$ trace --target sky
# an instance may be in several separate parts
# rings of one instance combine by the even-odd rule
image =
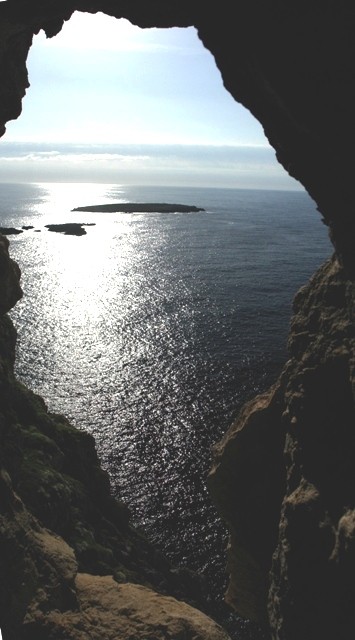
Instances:
[[[301,186],[288,175],[278,163],[258,121],[225,90],[213,57],[203,46],[194,28],[150,29],[142,30],[125,20],[119,20],[100,14],[94,15],[76,12],[56,38],[47,39],[42,31],[35,38],[28,60],[30,86],[23,101],[23,110],[19,120],[8,122],[6,135],[0,140],[0,182],[74,181],[123,182],[134,184],[153,184],[255,188],[297,189]]]

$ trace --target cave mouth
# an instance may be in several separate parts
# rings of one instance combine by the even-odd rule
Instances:
[[[93,164],[104,154],[104,169],[120,157],[120,181],[105,183],[102,178],[89,195],[86,180],[75,178],[67,168],[59,184],[38,180],[26,191],[31,203],[31,212],[21,210],[23,226],[42,225],[69,213],[70,198],[102,197],[110,200],[138,198],[160,200],[179,196],[200,206],[207,193],[206,217],[161,219],[157,217],[84,218],[91,226],[85,238],[64,238],[31,232],[22,236],[13,240],[14,256],[23,268],[32,297],[31,310],[23,311],[31,296],[27,294],[12,314],[19,329],[18,373],[22,379],[49,401],[50,408],[68,415],[75,424],[94,433],[104,465],[110,473],[116,491],[132,505],[132,489],[135,493],[134,518],[175,561],[200,570],[214,554],[219,563],[219,590],[223,582],[224,530],[208,498],[205,480],[210,461],[210,447],[220,438],[242,402],[269,384],[283,363],[291,295],[320,262],[323,246],[315,256],[311,233],[301,270],[293,281],[286,275],[291,266],[282,240],[290,235],[292,249],[303,241],[295,225],[281,229],[280,242],[264,233],[264,212],[278,211],[281,220],[285,207],[299,215],[300,203],[307,218],[311,205],[303,192],[259,190],[257,196],[248,182],[245,191],[231,189],[211,181],[222,161],[217,148],[212,149],[207,172],[208,184],[170,185],[171,174],[181,172],[182,159],[159,188],[161,196],[157,197],[157,185],[126,184],[121,153],[97,154],[90,158]],[[36,177],[38,163],[63,162],[49,146],[30,157],[32,175]],[[256,259],[261,272],[270,267],[269,276],[255,287]],[[72,186],[63,206],[65,175]],[[193,565],[197,548],[204,548],[206,554]],[[259,327],[266,316],[269,325],[262,338]],[[275,349],[269,347],[272,334],[280,339]],[[44,367],[34,375],[33,363],[42,361]],[[216,575],[216,565],[208,567],[212,582]],[[153,343],[160,357],[154,360],[150,347]],[[160,531],[165,531],[165,544],[158,540]],[[285,281],[280,285],[280,269],[284,269]],[[52,305],[55,313],[49,320],[47,311]],[[113,369],[120,370],[120,380],[114,377]],[[69,167],[73,155],[66,148]],[[167,163],[166,155],[160,163],[161,171]],[[126,455],[132,455],[124,473]],[[99,305],[94,295],[101,290]],[[255,244],[262,251],[255,257]],[[111,428],[120,424],[120,434]],[[85,247],[73,243],[88,241]],[[279,330],[280,316],[285,325]],[[247,340],[240,345],[240,334]],[[142,158],[136,152],[135,163]],[[117,269],[117,246],[120,262]],[[280,290],[285,292],[281,303]]]
[[[130,506],[133,521],[175,564],[196,570],[206,578],[214,600],[219,603],[225,587],[225,530],[210,500],[206,480],[211,461],[211,447],[220,439],[242,403],[274,382],[286,358],[285,347],[293,293],[308,277],[328,250],[328,241],[319,242],[317,220],[304,193],[160,187],[158,200],[170,201],[173,195],[188,202],[197,194],[206,211],[189,214],[122,214],[71,213],[69,218],[88,224],[86,236],[77,237],[47,232],[45,224],[70,219],[58,217],[64,209],[55,209],[56,193],[63,197],[64,184],[39,184],[12,186],[9,215],[18,228],[34,226],[11,238],[11,254],[21,266],[24,297],[10,314],[18,331],[17,376],[44,399],[52,412],[65,414],[74,425],[94,435],[102,464],[109,472],[114,493]],[[94,186],[101,198],[151,201],[157,197],[157,187]],[[70,184],[70,197],[82,198],[83,184]],[[273,224],[265,230],[265,210],[269,211]],[[26,196],[19,212],[19,195]],[[280,227],[280,235],[274,233],[275,225]]]
[[[42,30],[35,38],[28,57],[30,84],[23,102],[21,118],[8,123],[6,136],[2,141],[3,157],[1,166],[3,181],[30,181],[95,182],[192,186],[209,186],[231,188],[297,189],[301,186],[285,172],[277,161],[259,122],[225,90],[213,57],[199,39],[195,28],[139,29],[126,20],[113,18],[106,15],[75,12],[57,36],[48,39]]]

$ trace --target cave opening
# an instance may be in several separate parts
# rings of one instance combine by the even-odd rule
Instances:
[[[32,179],[21,195],[25,204],[10,211],[22,226],[42,226],[42,234],[23,234],[12,239],[13,254],[23,269],[24,299],[11,314],[19,331],[17,374],[45,397],[51,409],[67,414],[75,424],[94,433],[101,457],[117,491],[132,507],[134,521],[176,562],[208,574],[212,583],[217,571],[223,584],[224,531],[207,495],[205,478],[210,460],[210,447],[220,438],[241,402],[270,384],[284,360],[287,325],[293,293],[329,251],[326,238],[314,251],[314,240],[320,229],[307,196],[286,176],[265,144],[255,160],[255,147],[241,144],[240,139],[222,138],[222,145],[210,137],[206,145],[189,130],[184,135],[170,122],[160,136],[173,132],[174,136],[164,141],[164,155],[154,154],[155,134],[142,143],[139,116],[133,116],[134,127],[128,126],[127,114],[121,114],[119,131],[129,136],[118,142],[111,135],[118,104],[112,96],[103,96],[86,52],[67,55],[62,51],[76,94],[81,93],[77,83],[76,58],[82,57],[91,74],[93,94],[86,94],[76,106],[66,92],[67,114],[62,102],[54,123],[61,137],[53,142],[53,128],[45,129],[46,119],[38,117],[41,92],[32,110],[30,90],[17,129],[9,123],[5,144],[13,143],[21,153],[11,156],[12,167],[27,163]],[[79,220],[91,225],[85,238],[67,238],[43,232],[45,223],[72,220],[71,208],[99,198],[106,202],[139,199],[156,201],[158,196],[205,206],[206,214],[194,217],[122,216],[92,216]],[[23,140],[26,118],[40,125],[32,140]],[[87,119],[86,103],[93,101],[99,121]],[[49,72],[46,81],[51,101],[59,100]],[[215,102],[213,135],[224,118]],[[265,213],[280,233],[277,239],[265,226]],[[104,138],[90,139],[100,128],[100,118],[107,126]],[[262,170],[258,189],[252,181],[255,164]],[[200,102],[191,127],[199,127],[203,106]],[[301,252],[301,267],[293,278],[288,277]],[[305,235],[295,214],[309,221]],[[158,110],[160,126],[162,110],[152,98],[151,113]],[[111,87],[112,65],[103,82]],[[189,153],[180,157],[182,136]],[[52,118],[54,111],[50,101],[45,110]],[[94,64],[102,71],[99,53]],[[218,564],[208,566],[213,554]],[[132,164],[141,171],[132,175]],[[133,154],[123,146],[134,145]],[[181,122],[187,114],[180,108]],[[34,361],[43,368],[35,371]],[[287,210],[287,223],[281,222]]]
[[[103,14],[90,14],[75,12],[57,36],[48,39],[42,30],[35,38],[28,57],[30,85],[24,98],[21,118],[8,122],[6,136],[2,139],[3,157],[1,168],[4,182],[19,179],[35,182],[104,182],[177,186],[211,186],[224,188],[293,189],[301,188],[280,166],[259,122],[226,91],[212,55],[204,48],[195,28],[141,29],[122,19],[118,20]],[[17,149],[6,149],[11,143],[18,145]]]

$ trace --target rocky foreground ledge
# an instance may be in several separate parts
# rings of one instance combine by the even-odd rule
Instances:
[[[9,258],[7,237],[0,237],[0,575],[0,626],[4,640],[133,640],[228,640],[229,636],[222,628],[202,611],[208,608],[205,588],[199,577],[187,570],[176,569],[131,525],[127,508],[112,497],[108,476],[100,466],[93,437],[73,427],[63,416],[49,413],[43,400],[18,381],[14,374],[16,332],[7,313],[22,296],[19,267]]]
[[[163,203],[111,203],[113,204],[96,205],[92,205],[75,208],[71,211],[97,212],[110,212],[133,213],[181,213],[202,212],[206,210],[192,205],[173,204]]]

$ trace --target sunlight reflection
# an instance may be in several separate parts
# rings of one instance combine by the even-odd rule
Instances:
[[[79,206],[84,206],[99,203],[105,204],[111,201],[110,194],[114,188],[115,197],[115,201],[120,202],[124,202],[126,198],[120,198],[120,193],[124,194],[119,185],[107,184],[83,183],[41,183],[37,185],[42,189],[44,193],[42,202],[39,208],[39,212],[47,217],[60,216],[55,222],[67,222],[71,220],[62,220],[63,215],[69,215],[73,216],[72,209]]]
[[[121,291],[123,295],[129,285],[128,281],[132,258],[139,244],[139,234],[130,214],[82,212],[72,212],[73,207],[95,204],[102,204],[127,201],[119,185],[101,184],[80,184],[40,183],[41,197],[37,206],[37,223],[41,221],[41,234],[29,237],[28,251],[24,255],[26,262],[26,269],[33,267],[37,272],[36,287],[41,287],[45,308],[48,304],[53,311],[65,307],[61,319],[65,318],[66,331],[69,337],[80,328],[96,332],[94,327],[108,311],[110,300]],[[48,231],[44,226],[49,223],[66,223],[75,222],[90,225],[85,227],[86,235],[79,237]],[[47,279],[42,276],[41,265],[45,255],[48,262]],[[55,281],[50,300],[48,298],[48,278]],[[29,294],[25,273],[23,282],[25,295]],[[124,304],[116,312],[126,308]],[[113,285],[112,274],[114,274],[114,288]]]

